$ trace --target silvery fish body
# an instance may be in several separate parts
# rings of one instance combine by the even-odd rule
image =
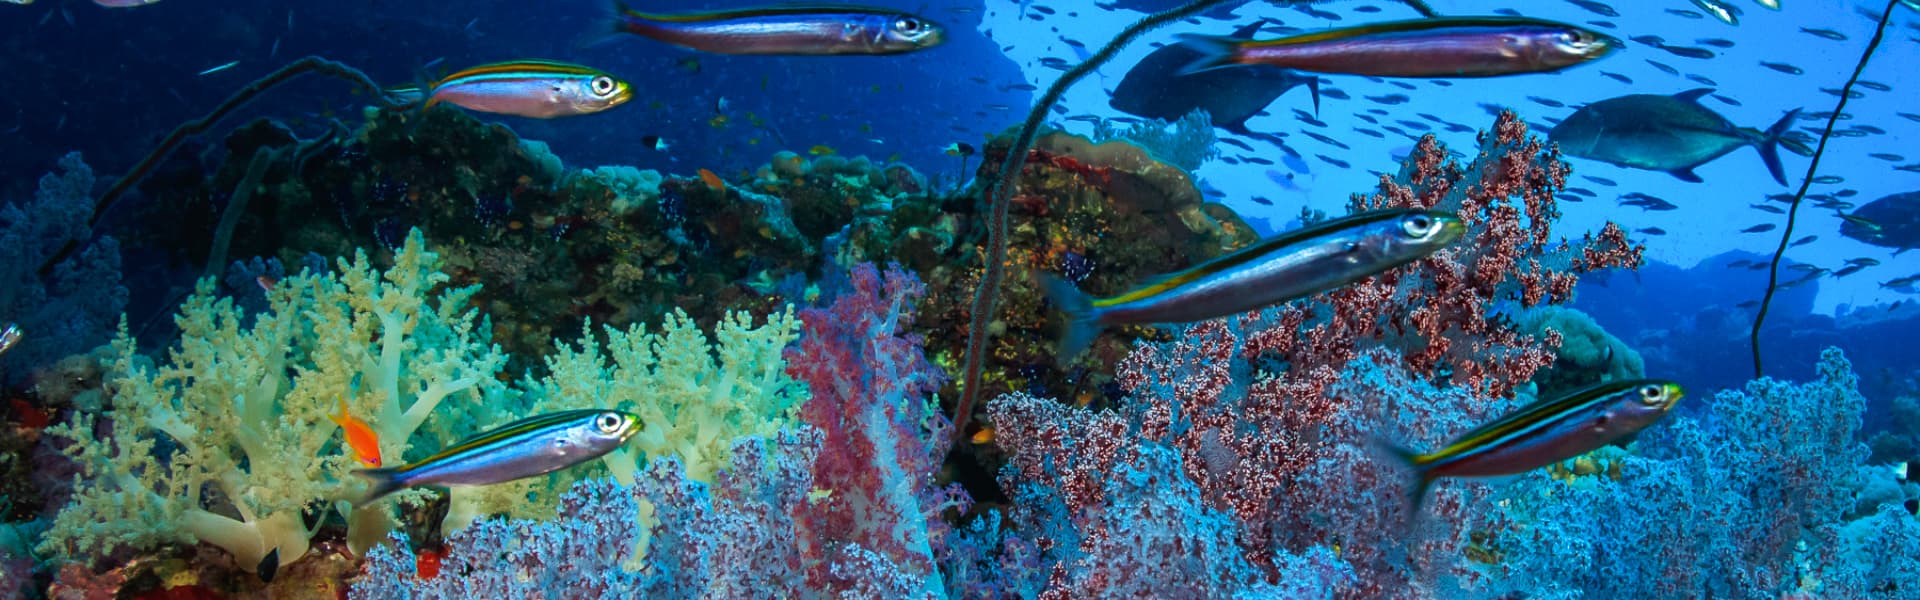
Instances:
[[[1309,72],[1396,77],[1485,77],[1554,71],[1600,58],[1619,45],[1614,39],[1565,23],[1518,17],[1443,17],[1380,23],[1321,31],[1272,40],[1250,41],[1204,36],[1183,36],[1185,40],[1208,55],[1187,69],[1192,72],[1235,65],[1263,64]]]
[[[24,334],[17,324],[11,323],[7,323],[5,327],[0,329],[0,355],[3,355],[17,344]]]
[[[617,448],[643,427],[636,416],[622,411],[588,409],[556,412],[520,420],[475,436],[422,460],[399,467],[357,470],[353,473],[369,480],[371,488],[361,505],[404,488],[426,485],[455,486],[478,486],[495,484],[545,474],[602,456]]]
[[[899,54],[931,47],[943,41],[943,30],[930,20],[898,11],[839,6],[787,6],[673,15],[657,15],[638,12],[621,6],[615,24],[615,30],[707,52],[724,54],[778,55]]]
[[[621,105],[631,99],[632,91],[628,84],[604,72],[584,66],[558,62],[525,60],[484,65],[457,72],[434,84],[426,98],[424,109],[443,102],[476,111],[543,119],[596,113]],[[418,90],[391,90],[397,96],[405,96]]]
[[[1066,281],[1046,275],[1044,282],[1049,298],[1072,318],[1057,357],[1064,363],[1076,356],[1104,326],[1128,323],[1171,323],[1200,321],[1256,309],[1329,290],[1430,255],[1457,240],[1466,229],[1458,218],[1445,212],[1406,209],[1387,209],[1356,214],[1269,238],[1254,245],[1173,274],[1163,276],[1119,296],[1097,299],[1088,297]]]
[[[1714,88],[1700,88],[1671,95],[1635,94],[1602,100],[1580,108],[1550,131],[1549,137],[1565,154],[1636,168],[1667,172],[1687,182],[1702,181],[1691,170],[1743,146],[1755,145],[1776,182],[1786,183],[1777,148],[1781,137],[1796,118],[1799,111],[1789,112],[1765,132],[1736,126],[1721,115],[1699,104],[1699,99],[1713,92]]]
[[[1683,396],[1685,391],[1675,382],[1643,379],[1607,382],[1585,388],[1560,398],[1538,402],[1470,431],[1432,453],[1418,454],[1399,448],[1391,449],[1420,472],[1414,494],[1417,504],[1433,480],[1443,477],[1499,476],[1522,473],[1595,450],[1637,432],[1664,417]]]

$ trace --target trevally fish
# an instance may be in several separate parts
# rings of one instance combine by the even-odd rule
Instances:
[[[1745,145],[1756,146],[1772,178],[1784,185],[1785,178],[1777,150],[1782,136],[1798,116],[1798,108],[1788,113],[1766,131],[1737,127],[1716,112],[1701,105],[1698,99],[1713,92],[1714,88],[1700,88],[1671,95],[1636,94],[1607,99],[1584,106],[1551,129],[1549,137],[1565,154],[1636,168],[1667,172],[1684,181],[1698,182],[1702,179],[1691,170]]]
[[[1091,298],[1067,281],[1044,273],[1041,278],[1047,297],[1069,317],[1056,358],[1065,365],[1083,351],[1104,327],[1117,324],[1174,323],[1200,321],[1247,311],[1333,289],[1430,255],[1462,237],[1466,226],[1455,216],[1444,212],[1408,209],[1388,209],[1359,213],[1268,238],[1254,245],[1216,258],[1185,270],[1157,277],[1123,294],[1109,298]]]
[[[1586,453],[1638,432],[1666,415],[1685,393],[1681,386],[1671,381],[1641,379],[1607,382],[1582,389],[1561,398],[1536,402],[1462,435],[1437,450],[1423,455],[1391,444],[1385,447],[1419,473],[1412,495],[1416,511],[1433,481],[1443,477],[1480,477],[1518,474]]]
[[[369,480],[369,493],[355,505],[364,505],[401,489],[425,485],[460,486],[484,486],[545,474],[602,456],[616,449],[644,427],[638,417],[630,413],[614,410],[584,409],[557,412],[526,418],[474,436],[419,461],[398,467],[354,470],[354,474]]]
[[[1555,71],[1599,58],[1621,45],[1617,40],[1573,25],[1522,17],[1442,17],[1390,22],[1327,30],[1264,41],[1194,35],[1182,37],[1205,55],[1186,69],[1190,72],[1248,64],[1262,64],[1311,72],[1393,77],[1484,77]]]
[[[857,54],[880,55],[906,53],[931,47],[943,42],[944,31],[938,24],[922,17],[891,9],[825,5],[818,6],[788,5],[681,14],[647,14],[618,4],[614,30],[702,51],[720,54],[762,55],[834,55]]]
[[[1869,244],[1896,249],[1896,253],[1920,247],[1920,192],[1907,192],[1887,196],[1860,206],[1851,213],[1842,213],[1841,235]]]
[[[575,64],[537,60],[523,60],[482,65],[454,73],[425,87],[398,88],[387,91],[397,97],[418,99],[424,98],[423,110],[443,102],[476,111],[543,119],[596,113],[621,105],[632,98],[632,90],[627,83],[599,70]]]
[[[1205,110],[1216,127],[1242,133],[1247,132],[1244,123],[1294,87],[1305,84],[1311,92],[1316,114],[1319,107],[1319,77],[1263,65],[1239,69],[1223,69],[1184,74],[1182,69],[1202,56],[1201,52],[1178,42],[1155,50],[1130,69],[1112,93],[1109,105],[1116,110],[1143,117],[1175,121],[1196,110]],[[1236,31],[1232,38],[1249,40],[1265,22],[1254,22]]]

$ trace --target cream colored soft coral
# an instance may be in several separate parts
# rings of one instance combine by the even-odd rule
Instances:
[[[640,416],[644,429],[626,446],[601,459],[608,472],[621,483],[630,486],[649,458],[679,455],[689,479],[711,483],[719,469],[729,463],[734,440],[746,436],[773,437],[780,429],[796,424],[795,410],[807,399],[806,387],[787,375],[781,351],[798,337],[799,322],[790,309],[769,315],[765,323],[756,327],[751,315],[733,312],[716,323],[711,338],[681,310],[666,316],[657,335],[639,324],[627,329],[605,328],[605,348],[587,327],[577,347],[561,344],[545,359],[551,374],[522,383],[533,413],[589,407],[626,410]],[[445,529],[451,531],[479,515],[504,509],[529,512],[543,509],[526,502],[525,488],[496,487],[454,490]],[[594,475],[598,469],[573,469],[553,474],[554,481],[540,489],[566,490],[576,478]],[[639,519],[650,524],[651,505],[642,504]]]
[[[73,499],[47,534],[41,550],[68,560],[102,556],[118,548],[141,549],[168,541],[209,543],[230,551],[241,565],[257,565],[272,553],[282,565],[304,556],[313,533],[302,514],[331,506],[345,512],[360,483],[348,475],[355,466],[337,439],[338,427],[327,418],[343,399],[379,433],[383,456],[397,465],[426,418],[450,398],[466,404],[461,412],[486,412],[495,408],[482,402],[508,393],[495,376],[505,357],[485,340],[468,305],[475,288],[445,289],[437,260],[415,230],[395,255],[395,266],[381,273],[363,253],[339,263],[338,272],[285,277],[268,292],[270,310],[251,317],[215,294],[212,280],[202,281],[177,318],[182,340],[161,365],[148,365],[122,327],[110,373],[111,409],[98,416],[84,414],[53,432],[78,442],[69,450],[82,467]],[[349,538],[360,549],[384,537],[385,506],[375,505],[351,512]],[[430,432],[434,447],[450,441],[452,430]],[[95,422],[111,419],[111,434],[95,438]]]

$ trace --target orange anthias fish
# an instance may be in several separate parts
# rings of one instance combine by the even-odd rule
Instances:
[[[382,463],[378,435],[364,422],[352,416],[349,412],[344,397],[340,401],[340,414],[329,418],[342,428],[346,443],[363,466],[378,468]]]
[[[707,186],[716,191],[723,191],[725,188],[725,182],[716,174],[710,170],[702,168],[698,170],[698,176]]]

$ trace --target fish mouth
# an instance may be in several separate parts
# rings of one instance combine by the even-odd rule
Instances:
[[[1440,223],[1440,229],[1433,237],[1434,245],[1443,247],[1449,245],[1463,237],[1466,232],[1466,227],[1465,223],[1452,214],[1444,214],[1436,218]]]
[[[1661,408],[1663,412],[1672,409],[1685,396],[1685,391],[1678,383],[1667,383],[1662,386],[1664,389],[1668,398],[1667,402]]]

